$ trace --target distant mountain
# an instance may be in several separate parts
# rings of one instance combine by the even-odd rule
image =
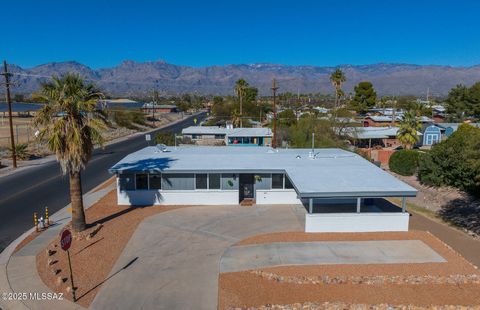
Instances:
[[[234,82],[240,78],[246,79],[251,85],[259,88],[261,94],[270,94],[271,79],[276,78],[280,87],[279,92],[326,93],[333,93],[329,75],[337,67],[300,66],[280,65],[264,63],[201,67],[178,66],[161,61],[153,62],[138,62],[127,60],[114,67],[95,70],[77,62],[53,62],[26,69],[12,64],[9,69],[16,74],[15,79],[16,85],[12,92],[27,94],[37,90],[40,82],[46,80],[53,75],[60,75],[70,71],[77,72],[87,79],[94,82],[110,95],[117,96],[143,95],[155,88],[167,94],[178,94],[188,92],[202,94],[233,94]],[[372,82],[379,95],[410,95],[425,96],[428,88],[431,96],[446,95],[451,88],[458,84],[470,85],[480,80],[480,65],[468,67],[457,67],[434,65],[391,64],[380,63],[369,65],[338,65],[345,72],[347,79],[344,87],[345,93],[352,92],[354,85],[361,81],[368,80]]]

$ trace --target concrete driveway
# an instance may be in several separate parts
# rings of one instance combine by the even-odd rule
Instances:
[[[90,308],[97,309],[217,309],[218,277],[221,256],[228,247],[245,238],[264,233],[284,231],[303,231],[305,209],[299,205],[274,205],[249,207],[229,206],[203,206],[180,209],[152,216],[142,222],[132,237],[112,270],[111,276],[103,285]]]

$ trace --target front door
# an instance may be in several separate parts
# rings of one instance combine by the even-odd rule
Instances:
[[[252,174],[240,174],[239,179],[239,202],[241,202],[246,199],[253,199],[254,197],[254,175]]]

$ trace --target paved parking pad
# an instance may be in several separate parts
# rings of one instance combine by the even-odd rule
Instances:
[[[284,265],[310,265],[345,264],[382,264],[446,262],[446,260],[420,240],[383,240],[381,241],[333,241],[311,242],[294,242],[276,243],[235,246],[227,249],[221,259],[220,272],[233,272]]]

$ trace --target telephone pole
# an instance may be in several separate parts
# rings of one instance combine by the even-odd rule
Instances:
[[[153,125],[155,128],[155,106],[157,105],[158,97],[159,99],[159,94],[157,90],[155,89],[153,93],[153,107],[152,111]]]
[[[277,116],[276,111],[276,92],[278,89],[278,87],[276,85],[276,81],[277,80],[273,79],[271,89],[273,93],[273,114],[274,112],[273,121],[273,131],[272,148],[276,148],[277,145],[276,140],[276,120]]]
[[[3,65],[4,63],[4,72],[0,74],[4,76],[5,80],[6,92],[6,99],[8,106],[10,134],[12,158],[13,167],[17,169],[16,154],[14,136],[13,128],[12,111],[12,106],[10,94],[10,77],[12,74],[8,72],[7,67],[7,63],[4,59]]]

